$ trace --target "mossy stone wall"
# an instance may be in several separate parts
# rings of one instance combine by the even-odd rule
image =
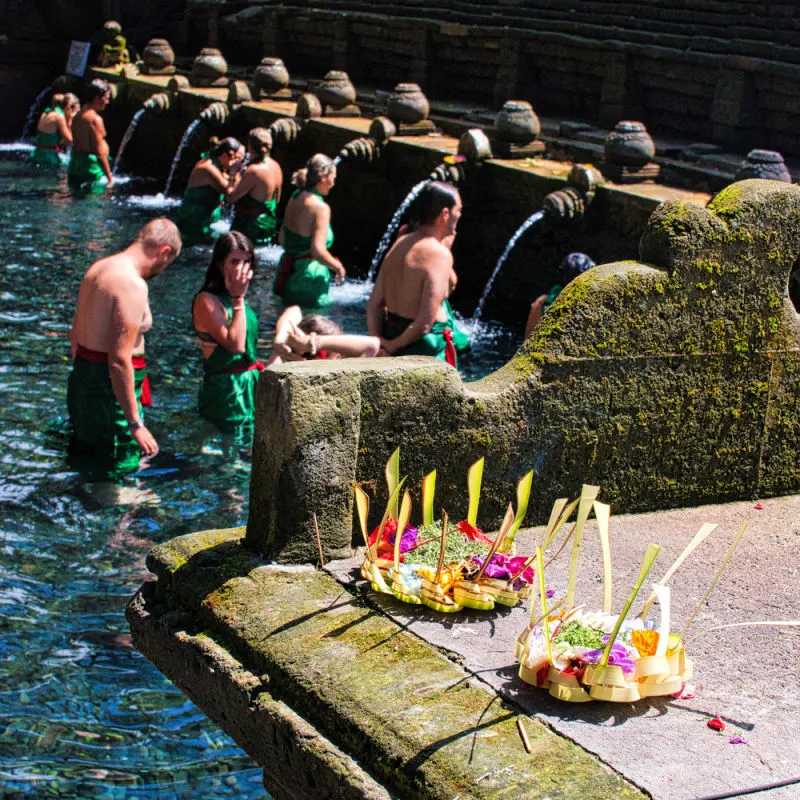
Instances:
[[[575,494],[583,481],[601,484],[605,500],[624,512],[796,491],[800,486],[798,383],[800,379],[800,323],[786,292],[790,269],[800,253],[800,187],[753,179],[732,185],[706,208],[675,201],[663,204],[650,218],[641,242],[640,261],[606,264],[584,274],[563,291],[538,329],[509,364],[481,381],[466,384],[444,364],[420,358],[289,365],[261,376],[247,540],[256,550],[288,560],[314,560],[316,552],[311,515],[316,513],[327,554],[344,555],[352,545],[352,481],[358,480],[384,503],[383,465],[395,447],[401,446],[401,469],[417,492],[421,476],[437,467],[437,504],[457,520],[466,513],[466,469],[477,457],[487,456],[480,524],[487,529],[497,524],[519,478],[531,468],[536,472],[529,521],[541,521],[555,498]]]

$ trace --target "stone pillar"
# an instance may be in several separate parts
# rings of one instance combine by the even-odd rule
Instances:
[[[334,39],[333,46],[332,60],[334,69],[344,71],[348,69],[347,59],[349,28],[349,16],[342,15],[333,20],[331,26]]]
[[[516,96],[517,92],[520,51],[520,37],[506,34],[500,42],[502,58],[497,72],[493,94],[493,102],[495,106],[502,106],[505,101]]]
[[[738,138],[739,130],[742,126],[747,79],[746,75],[743,71],[722,67],[720,71],[717,80],[710,112],[710,119],[712,127],[712,134],[715,139],[734,143]]]
[[[279,53],[280,39],[280,12],[276,10],[265,8],[262,15],[263,25],[262,37],[263,45],[263,51],[265,55],[274,56],[283,55]]]
[[[415,26],[407,32],[409,44],[414,46],[414,51],[410,63],[407,80],[418,84],[424,88],[427,82],[428,65],[429,55],[429,34],[427,24],[420,24]]]
[[[629,63],[630,59],[626,54],[609,52],[604,55],[604,69],[600,103],[600,121],[606,125],[612,125],[630,115],[631,107],[634,103],[630,89],[630,81],[634,79]]]

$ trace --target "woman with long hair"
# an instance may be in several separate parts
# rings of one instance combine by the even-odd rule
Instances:
[[[251,130],[248,135],[248,151],[251,161],[242,174],[241,180],[228,197],[228,202],[234,203],[234,215],[231,228],[244,234],[257,246],[261,246],[275,243],[278,231],[277,214],[277,204],[280,200],[283,177],[280,166],[270,156],[272,145],[272,136],[266,128],[260,127]]]
[[[324,199],[335,185],[336,166],[330,158],[323,154],[316,154],[307,163],[306,167],[294,173],[292,180],[295,190],[287,205],[280,237],[280,241],[285,251],[279,264],[274,290],[283,299],[284,305],[298,305],[308,307],[326,306],[330,303],[328,292],[332,273],[340,283],[346,273],[341,261],[330,253],[329,248],[333,241],[333,232],[330,223],[330,209]]]
[[[211,225],[220,220],[222,203],[231,193],[237,184],[242,161],[239,152],[241,145],[235,138],[228,137],[220,141],[213,137],[209,142],[212,148],[210,152],[203,154],[191,171],[178,216],[178,225],[185,245],[208,244],[213,241],[214,235]]]
[[[68,106],[68,95],[57,93],[52,96],[51,104],[44,110],[40,116],[37,127],[36,146],[31,155],[31,161],[39,167],[54,169],[63,166],[59,154],[62,144],[72,145],[72,136],[66,115]]]
[[[256,265],[256,258],[251,241],[238,231],[221,235],[217,240],[204,282],[192,303],[192,321],[204,359],[204,378],[199,397],[200,415],[216,424],[224,432],[234,432],[254,419],[256,389],[260,372],[264,368],[257,358],[258,320],[255,312],[245,299]]]

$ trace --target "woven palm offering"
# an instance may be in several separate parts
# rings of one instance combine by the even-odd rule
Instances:
[[[368,535],[369,498],[359,486],[355,487],[356,508],[366,549],[360,575],[377,591],[392,595],[403,602],[424,605],[443,613],[457,612],[465,608],[489,611],[497,605],[514,606],[529,593],[535,575],[532,566],[535,556],[514,556],[514,541],[527,509],[532,481],[532,471],[525,475],[517,485],[517,510],[509,506],[500,529],[494,539],[484,534],[477,523],[484,459],[478,461],[468,469],[469,508],[466,518],[453,525],[443,510],[441,520],[434,520],[435,470],[423,478],[421,488],[422,523],[417,527],[411,525],[412,500],[407,490],[400,496],[406,478],[400,479],[399,449],[392,454],[385,467],[389,499],[380,524]]]
[[[704,597],[680,634],[672,632],[670,590],[667,583],[678,568],[717,526],[704,524],[681,554],[654,586],[638,617],[630,619],[630,612],[650,573],[660,549],[656,544],[648,544],[637,579],[620,612],[612,611],[612,572],[609,533],[610,507],[597,501],[599,487],[585,485],[578,500],[559,499],[554,505],[541,547],[537,548],[535,559],[538,578],[538,601],[531,600],[530,622],[515,643],[515,655],[520,663],[519,676],[523,681],[548,691],[554,698],[575,703],[603,700],[614,702],[634,702],[643,698],[675,694],[692,677],[693,668],[684,646],[686,631],[713,588],[747,527],[742,525],[728,553]],[[585,524],[593,511],[600,537],[603,566],[603,602],[601,609],[589,609],[575,602],[578,560]],[[572,552],[566,597],[549,602],[542,554],[568,524],[574,512],[576,518],[558,552],[572,539]],[[657,620],[648,615],[657,599],[659,612]]]

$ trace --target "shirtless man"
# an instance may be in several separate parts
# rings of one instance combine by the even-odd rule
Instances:
[[[144,333],[151,328],[152,318],[149,306],[147,281],[164,271],[180,252],[181,242],[176,225],[165,217],[148,222],[139,232],[134,242],[123,251],[100,260],[91,266],[82,280],[71,330],[71,344],[73,367],[68,384],[68,407],[73,429],[73,444],[78,450],[106,451],[117,461],[129,454],[135,443],[144,456],[153,456],[159,451],[156,441],[143,422],[141,406],[149,401],[144,359]]]
[[[72,121],[72,129],[73,147],[68,170],[68,179],[71,185],[96,184],[105,176],[107,180],[106,190],[113,188],[113,178],[109,161],[109,148],[107,143],[105,126],[100,114],[110,102],[110,86],[104,81],[95,78],[85,89],[84,104]]]
[[[453,284],[453,259],[450,247],[462,209],[461,199],[456,187],[440,182],[430,182],[422,191],[417,200],[417,224],[413,232],[400,236],[389,251],[381,266],[367,306],[367,327],[371,335],[380,336],[383,350],[391,355],[431,355],[455,366],[455,351],[452,344],[452,330],[443,304]]]

